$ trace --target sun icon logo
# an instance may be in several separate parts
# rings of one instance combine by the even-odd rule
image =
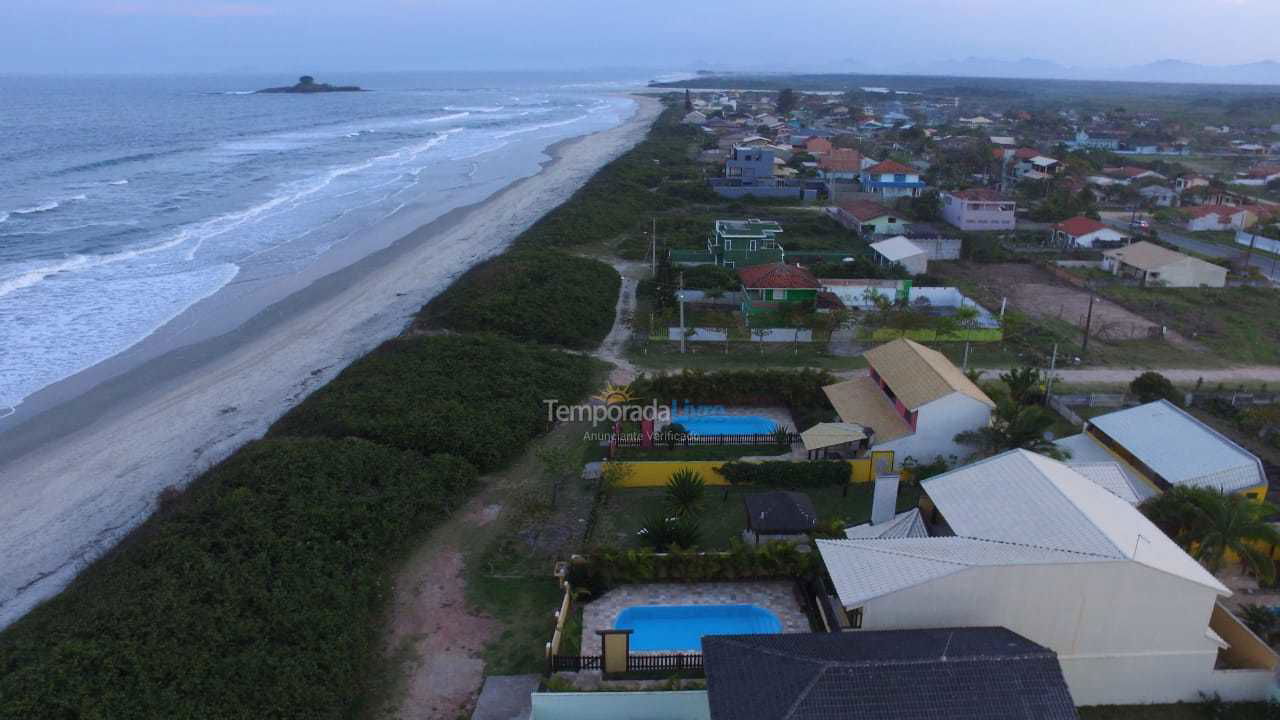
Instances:
[[[619,386],[609,383],[603,392],[593,397],[606,405],[621,405],[629,403],[635,399],[630,390],[630,386]]]

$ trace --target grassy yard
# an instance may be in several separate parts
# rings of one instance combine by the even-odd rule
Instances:
[[[646,518],[664,509],[665,500],[663,488],[615,490],[600,508],[590,540],[592,544],[639,547],[638,534]],[[748,494],[766,491],[762,488],[731,487],[708,487],[705,506],[699,517],[702,539],[700,547],[709,550],[726,550],[734,539],[740,539],[745,526],[743,497]],[[813,501],[823,522],[839,518],[850,525],[866,522],[870,518],[872,484],[863,484],[844,487],[805,490]],[[914,486],[903,486],[899,496],[899,510],[909,509],[917,502]]]
[[[775,367],[780,368],[795,368],[808,367],[839,371],[866,368],[866,362],[863,358],[830,355],[822,345],[820,349],[802,343],[797,350],[793,345],[784,343],[768,344],[762,349],[760,343],[729,343],[729,352],[725,353],[723,343],[687,343],[691,352],[680,354],[678,343],[651,342],[634,344],[628,348],[627,358],[639,368],[649,370],[677,370],[683,368],[710,370]]]
[[[1280,364],[1280,313],[1276,312],[1280,298],[1280,291],[1266,288],[1246,287],[1192,289],[1113,287],[1102,292],[1149,319],[1169,326],[1190,339],[1206,346],[1220,358],[1235,363]]]

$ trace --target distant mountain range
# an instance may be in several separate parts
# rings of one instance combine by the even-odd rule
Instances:
[[[1264,84],[1280,85],[1280,62],[1268,60],[1244,64],[1226,65],[1207,65],[1172,59],[1166,59],[1140,65],[1095,68],[1066,66],[1045,59],[1027,58],[1014,61],[975,57],[969,57],[962,60],[918,63],[907,66],[865,68],[863,63],[851,59],[847,62],[854,65],[845,71],[893,74],[943,75],[973,77],[998,77],[1048,79],[1197,83]]]

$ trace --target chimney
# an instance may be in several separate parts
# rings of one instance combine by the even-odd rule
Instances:
[[[878,476],[875,480],[871,518],[871,525],[878,525],[889,521],[895,516],[899,482],[899,477],[896,473]]]

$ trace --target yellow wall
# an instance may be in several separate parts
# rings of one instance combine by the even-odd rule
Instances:
[[[621,464],[629,466],[631,470],[629,476],[618,486],[628,488],[665,487],[672,474],[682,469],[689,469],[700,474],[707,486],[723,486],[728,484],[727,479],[716,471],[727,462],[723,461],[617,461]],[[872,460],[868,458],[849,461],[851,483],[869,482],[874,479]]]

